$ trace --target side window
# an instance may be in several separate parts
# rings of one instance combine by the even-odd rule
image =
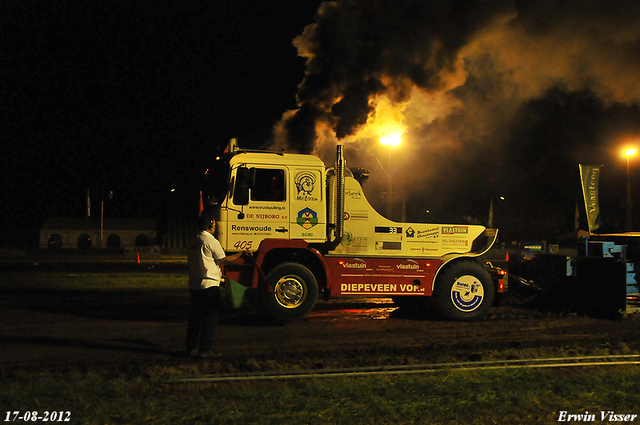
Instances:
[[[255,171],[255,183],[251,191],[251,201],[270,201],[281,202],[285,200],[285,190],[284,171],[276,169],[263,169],[257,168]]]
[[[249,169],[244,165],[238,168],[237,173],[235,180],[235,183],[233,183],[234,190],[233,191],[233,203],[236,205],[247,205],[249,200],[249,190],[255,180],[254,175],[252,171],[256,169]]]

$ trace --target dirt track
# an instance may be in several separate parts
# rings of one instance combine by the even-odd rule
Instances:
[[[404,315],[387,299],[337,299],[320,303],[305,319],[283,323],[275,322],[265,315],[247,308],[225,317],[217,331],[218,348],[224,356],[208,363],[209,372],[230,372],[268,369],[271,362],[302,368],[311,368],[481,360],[508,358],[530,352],[589,354],[608,352],[617,354],[640,353],[640,319],[637,315],[618,321],[536,311],[515,305],[507,298],[501,307],[492,309],[485,321],[470,323],[457,323]],[[0,299],[0,340],[1,364],[5,371],[77,367],[132,368],[142,364],[178,365],[199,361],[185,358],[182,352],[189,295],[186,290],[77,291],[3,290]]]

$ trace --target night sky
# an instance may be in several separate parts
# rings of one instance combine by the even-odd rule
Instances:
[[[267,146],[302,152],[315,152],[331,164],[338,141],[346,145],[348,165],[368,167],[373,175],[364,186],[375,208],[386,211],[381,193],[387,182],[382,166],[393,175],[395,199],[405,199],[407,220],[442,222],[486,222],[491,198],[495,200],[495,226],[501,228],[503,241],[550,239],[574,229],[576,202],[580,200],[578,164],[602,164],[602,231],[620,231],[624,225],[626,161],[620,154],[624,144],[640,141],[640,5],[634,1],[398,1],[354,0],[322,3],[318,1],[266,3],[228,1],[64,1],[6,0],[0,6],[2,63],[1,67],[0,247],[36,246],[39,228],[49,216],[84,217],[87,188],[91,192],[93,214],[99,212],[99,200],[114,191],[104,215],[116,217],[163,217],[196,213],[199,182],[210,158],[234,136],[246,147]],[[402,144],[390,152],[377,141],[390,130],[402,132]],[[640,156],[630,161],[635,205],[640,197]],[[636,214],[633,230],[640,230],[640,214]]]

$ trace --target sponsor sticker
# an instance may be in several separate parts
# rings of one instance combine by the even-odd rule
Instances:
[[[235,225],[231,225],[231,233],[235,236],[246,236],[269,235],[273,234],[271,226],[267,225],[237,225],[233,224]]]
[[[340,283],[340,289],[341,293],[346,295],[351,294],[386,294],[390,295],[397,294],[424,294],[425,290],[422,286],[410,284],[380,283]]]
[[[304,228],[308,230],[318,224],[318,220],[317,213],[309,207],[307,207],[298,212],[297,220],[297,224]]]
[[[414,230],[411,226],[405,230],[405,235],[408,241],[422,241],[430,239],[435,239],[439,238],[440,234],[440,228],[438,227],[430,228],[426,229]]]
[[[375,244],[375,249],[378,250],[400,250],[402,249],[401,242],[376,241]]]
[[[345,212],[345,220],[353,219],[354,220],[368,220],[368,212],[366,211],[354,210],[347,212]]]
[[[357,247],[362,248],[367,246],[368,241],[368,237],[355,236],[350,232],[344,232],[342,241],[342,245],[348,248],[351,247]]]
[[[255,205],[251,204],[247,206],[250,209],[269,210],[284,210],[287,208],[283,206],[263,205]]]
[[[396,269],[401,270],[410,270],[408,271],[415,270],[419,270],[420,268],[419,264],[417,261],[413,260],[406,260],[396,265]]]
[[[445,235],[453,235],[464,234],[468,234],[468,226],[442,226],[442,234]]]
[[[456,280],[453,285],[451,291],[451,295],[453,303],[458,309],[464,312],[470,312],[479,307],[484,297],[484,287],[475,276],[465,275]]]
[[[365,261],[360,259],[352,259],[354,260],[340,261],[338,264],[342,266],[345,269],[366,269],[367,265]]]
[[[423,247],[412,247],[408,250],[426,254],[431,253],[437,252],[440,250],[436,247],[430,248],[422,246]]]
[[[317,177],[316,177],[315,173],[308,171],[304,171],[296,174],[295,179],[294,179],[297,192],[296,200],[301,201],[317,201],[318,197],[315,193]]]
[[[255,214],[251,213],[244,216],[248,219],[253,219],[272,220],[276,220],[287,219],[287,215],[273,214],[260,214],[262,213]]]
[[[449,246],[460,247],[467,247],[469,243],[469,241],[465,239],[461,239],[443,238],[442,241],[443,245]]]
[[[231,228],[232,232],[233,231],[264,232],[271,232],[272,228],[269,226],[252,226],[236,225],[232,225]]]
[[[345,193],[345,195],[351,197],[349,198],[357,199],[361,199],[362,197],[362,192],[358,190],[356,190],[346,189],[344,193]]]

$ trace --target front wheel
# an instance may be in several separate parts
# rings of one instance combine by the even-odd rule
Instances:
[[[439,311],[446,319],[458,321],[470,321],[482,319],[492,305],[495,291],[492,279],[482,265],[472,260],[462,260],[447,267],[437,279],[434,295]]]
[[[295,263],[284,263],[275,267],[268,275],[266,279],[267,287],[274,290],[264,292],[264,302],[266,307],[272,315],[278,318],[292,319],[302,317],[309,313],[316,304],[318,296],[318,286],[317,281],[314,275],[309,269],[302,265]]]

